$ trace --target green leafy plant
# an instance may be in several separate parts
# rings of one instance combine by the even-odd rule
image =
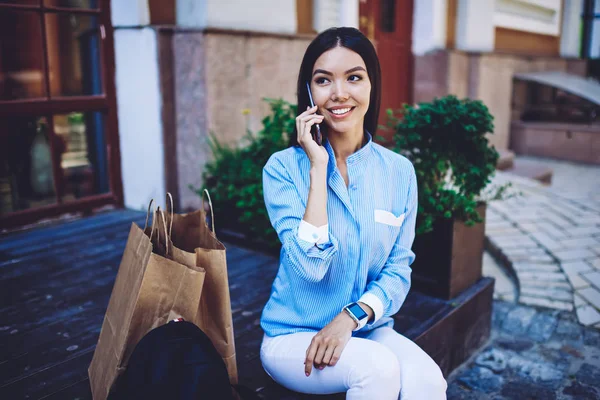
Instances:
[[[493,133],[493,117],[482,101],[466,99],[460,100],[455,96],[450,95],[430,102],[404,106],[401,118],[388,111],[396,130],[394,138],[394,151],[406,156],[414,165],[417,177],[419,202],[418,209],[417,234],[432,231],[434,222],[440,218],[455,218],[463,220],[468,226],[483,221],[476,210],[480,194],[489,183],[494,172],[499,155],[495,149],[489,146],[486,134]]]
[[[265,99],[271,107],[271,113],[262,120],[263,127],[256,135],[248,131],[241,146],[234,147],[221,144],[215,135],[211,133],[210,146],[215,160],[206,164],[203,175],[204,187],[200,189],[194,189],[201,197],[203,188],[208,189],[214,202],[220,206],[215,209],[215,219],[219,227],[230,229],[243,234],[256,244],[261,244],[267,248],[275,250],[280,246],[277,236],[270,223],[263,200],[262,169],[272,154],[288,147],[290,134],[294,128],[297,107],[281,99]]]

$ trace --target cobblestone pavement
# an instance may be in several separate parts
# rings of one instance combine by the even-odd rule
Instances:
[[[535,181],[500,172],[496,175],[493,184],[501,184],[508,181],[522,195],[501,201],[494,201],[489,204],[486,219],[487,248],[507,269],[516,281],[517,289],[516,302],[523,304],[548,307],[558,310],[575,311],[580,324],[600,328],[600,166],[588,166],[548,160],[543,161],[554,170],[553,185],[545,186]]]
[[[448,385],[447,400],[551,400],[600,399],[600,332],[592,327],[585,327],[580,324],[573,312],[548,309],[495,300],[492,317],[492,331],[490,341],[469,360],[447,377]]]

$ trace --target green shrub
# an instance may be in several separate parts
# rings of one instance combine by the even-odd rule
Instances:
[[[448,96],[429,103],[422,103],[417,106],[405,106],[401,120],[388,110],[391,122],[396,131],[393,150],[408,157],[413,163],[417,174],[419,202],[417,233],[429,232],[437,218],[457,218],[471,225],[482,220],[475,210],[482,191],[489,183],[498,158],[498,153],[489,146],[486,133],[493,133],[493,118],[482,101],[460,100],[453,96]],[[280,245],[277,236],[270,223],[263,200],[262,169],[272,154],[288,147],[289,134],[293,131],[297,107],[281,99],[266,99],[271,108],[271,114],[262,120],[263,128],[255,135],[248,131],[244,143],[238,147],[223,146],[213,134],[210,143],[214,159],[206,165],[203,177],[205,185],[202,189],[194,189],[201,197],[203,188],[209,189],[213,200],[218,206],[215,210],[216,226],[244,234],[253,244],[259,244],[276,251]],[[502,198],[506,187],[497,189],[497,194],[486,196],[492,199]]]
[[[499,156],[496,150],[489,145],[486,133],[493,133],[493,118],[488,109],[481,101],[468,99],[460,100],[454,96],[447,96],[428,103],[405,105],[401,119],[396,118],[392,112],[388,111],[396,130],[394,151],[406,156],[413,164],[417,173],[419,202],[417,228],[417,234],[431,231],[435,220],[442,218],[458,218],[470,226],[482,220],[476,211],[478,197],[491,180]]]
[[[253,242],[274,250],[280,246],[277,236],[271,225],[264,205],[262,182],[262,169],[272,154],[288,147],[289,141],[289,134],[293,131],[297,107],[281,99],[265,99],[271,107],[271,114],[262,120],[263,128],[255,135],[248,131],[241,147],[223,146],[214,135],[211,135],[210,146],[215,159],[206,165],[203,175],[205,187],[195,191],[201,196],[204,188],[208,189],[214,202],[219,205],[215,209],[215,218],[217,227],[226,228],[245,235]]]

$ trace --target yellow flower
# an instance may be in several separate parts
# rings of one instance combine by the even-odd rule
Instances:
[[[250,110],[249,108],[246,108],[242,109],[242,114],[244,115],[248,115],[250,114]]]

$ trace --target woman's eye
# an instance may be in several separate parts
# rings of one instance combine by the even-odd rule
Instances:
[[[353,82],[358,81],[362,79],[362,77],[358,75],[351,75],[348,79]]]
[[[318,78],[314,81],[318,84],[323,84],[329,81],[328,80],[328,79],[321,77],[319,78]]]

